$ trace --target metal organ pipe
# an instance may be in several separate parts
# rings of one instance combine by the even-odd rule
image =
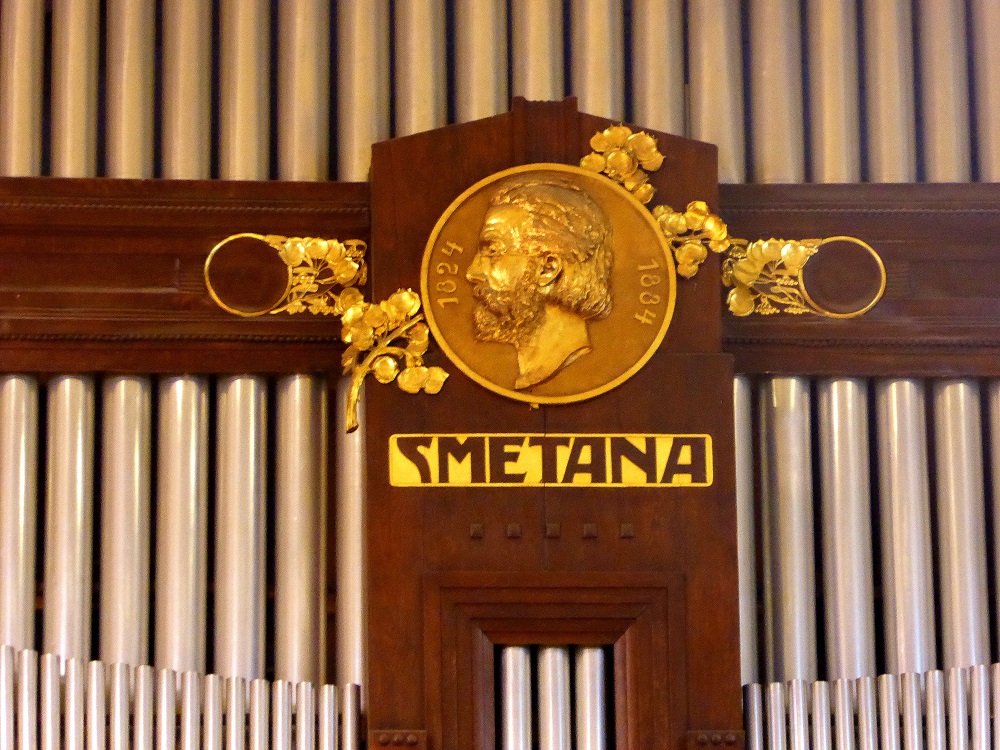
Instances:
[[[46,512],[44,575],[45,607],[43,611],[43,648],[49,654],[57,654],[62,660],[71,658],[89,660],[91,653],[91,619],[92,599],[94,386],[93,379],[85,376],[56,376],[48,384]]]
[[[37,506],[37,448],[38,390],[36,381],[30,377],[11,375],[0,378],[0,423],[5,427],[0,432],[0,578],[0,626],[0,644],[20,649],[34,649],[35,589],[35,549]]]
[[[53,39],[51,133],[51,161],[53,175],[64,177],[93,176],[96,172],[97,87],[99,28],[99,0],[61,0],[53,4],[52,27]]]
[[[123,663],[135,666],[149,662],[150,531],[151,415],[151,389],[148,379],[132,377],[110,377],[103,382],[102,433],[101,570],[99,641],[100,659],[110,664]]]
[[[338,385],[336,409],[337,451],[336,482],[336,587],[338,594],[336,617],[337,648],[336,659],[337,668],[336,683],[342,686],[354,684],[360,686],[360,707],[363,711],[366,680],[365,652],[363,646],[366,639],[366,583],[364,545],[364,508],[366,465],[365,458],[365,420],[363,391],[357,407],[358,428],[353,433],[346,433],[346,407],[350,384],[350,378],[343,378]]]
[[[560,0],[517,0],[511,4],[511,20],[513,53],[512,58],[513,95],[535,100],[558,99],[564,94],[563,60],[563,9]]]
[[[826,647],[830,679],[852,678],[875,675],[873,573],[869,482],[867,390],[864,381],[848,379],[823,380],[818,388],[824,579],[824,599],[826,614]]]
[[[857,31],[857,4],[852,0],[828,0],[807,4],[810,119],[809,146],[812,157],[812,180],[819,182],[858,182],[861,177],[861,165]]]
[[[632,3],[632,74],[634,121],[654,129],[678,135],[685,134],[684,25],[682,0],[638,0]]]
[[[974,76],[975,113],[976,153],[980,182],[1000,182],[1000,5],[990,0],[971,0],[969,27],[971,34],[972,53]]]
[[[571,737],[570,706],[571,698],[569,648],[557,646],[542,646],[538,652],[538,707],[539,747],[543,750],[571,750]]]
[[[943,653],[944,667],[967,667],[988,662],[990,653],[988,630],[989,616],[987,600],[985,535],[985,505],[983,481],[979,386],[974,380],[937,381],[933,388],[936,452],[937,506]]]
[[[330,3],[323,0],[291,0],[279,4],[279,73],[278,106],[283,115],[278,121],[278,165],[280,179],[307,180],[325,179],[328,175],[329,107]]]
[[[250,681],[264,676],[264,624],[266,528],[266,439],[267,387],[263,378],[248,376],[234,376],[220,379],[217,389],[218,415],[216,494],[215,640],[215,671],[223,677],[239,676]]]
[[[964,0],[918,0],[919,72],[921,79],[921,111],[923,135],[923,155],[927,182],[962,182],[971,179],[971,146],[969,120],[968,65],[966,45],[967,27]]]
[[[338,161],[337,178],[342,181],[363,181],[367,179],[370,163],[370,145],[389,136],[389,72],[388,67],[389,25],[387,0],[338,0],[337,8],[338,60],[337,92],[338,98]]]
[[[163,88],[161,117],[163,176],[169,178],[207,179],[210,173],[211,141],[211,77],[205,73],[211,68],[212,3],[208,0],[163,0],[162,17],[170,21],[163,24]]]
[[[208,503],[207,495],[208,390],[206,381],[198,377],[182,376],[161,379],[159,386],[159,419],[157,487],[156,558],[154,585],[154,664],[161,668],[204,672],[206,664],[207,544]]]
[[[759,678],[757,646],[757,607],[756,544],[754,502],[754,474],[752,404],[752,385],[746,377],[737,377],[734,381],[734,399],[736,458],[736,499],[739,582],[741,678],[743,686],[757,682]]]
[[[45,4],[43,0],[6,0],[0,7],[0,174],[7,176],[34,176],[40,174],[42,147],[42,101],[44,88],[42,84],[45,17]]]
[[[873,182],[911,182],[916,179],[915,112],[913,83],[912,8],[910,0],[870,0],[863,4],[862,27],[864,31],[867,132],[868,178]]]
[[[689,17],[690,117],[692,138],[718,144],[718,167],[720,183],[742,183],[745,178],[745,138],[742,124],[744,107],[742,59],[740,55],[718,55],[719,49],[738,49],[741,45],[741,0],[689,0]]]
[[[224,0],[221,4],[221,72],[219,117],[220,139],[220,176],[224,179],[264,180],[268,178],[269,132],[269,4],[264,0]]]
[[[805,179],[800,26],[800,3],[796,0],[751,0],[750,5],[750,53],[753,62],[750,73],[753,181],[769,183],[801,182]]]
[[[507,16],[505,0],[481,0],[481,2],[461,2],[455,4],[455,93],[457,120],[464,122],[494,115],[506,110],[508,103],[507,78]]]
[[[395,34],[396,42],[395,65],[395,130],[397,135],[407,135],[432,129],[447,124],[447,81],[445,61],[445,6],[435,0],[413,0],[395,6]]]
[[[142,0],[109,0],[107,11],[107,85],[106,89],[107,175],[114,177],[149,178],[153,177],[153,97],[155,30],[155,4]]]
[[[886,663],[890,673],[923,672],[936,666],[936,649],[934,645],[928,474],[924,409],[924,388],[920,382],[912,380],[878,382],[876,389],[879,459],[883,581],[885,616]]]
[[[572,58],[571,85],[573,93],[578,97],[581,110],[615,120],[621,120],[624,116],[624,95],[625,83],[623,75],[624,50],[622,4],[613,0],[574,0],[570,3],[571,11]]]
[[[801,378],[772,378],[765,382],[761,395],[761,441],[764,502],[765,592],[768,615],[767,642],[770,680],[817,679],[817,669],[813,519],[808,382]]]
[[[281,680],[321,682],[325,678],[326,558],[326,467],[328,423],[325,379],[309,375],[293,375],[280,378],[277,389],[277,459],[275,464],[277,514],[275,528],[276,581],[275,588],[275,673]]]

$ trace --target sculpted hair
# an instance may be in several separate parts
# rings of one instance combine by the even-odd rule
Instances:
[[[491,200],[491,207],[517,206],[530,215],[528,226],[523,228],[528,246],[524,250],[539,259],[550,253],[560,256],[564,269],[548,294],[549,300],[588,319],[605,317],[611,311],[612,301],[610,278],[613,260],[611,223],[605,212],[587,193],[571,183],[554,180],[514,182],[500,189]]]

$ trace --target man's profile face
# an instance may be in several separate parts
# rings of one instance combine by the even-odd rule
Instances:
[[[527,211],[517,206],[505,205],[489,209],[486,216],[477,253],[467,271],[466,277],[473,286],[473,295],[476,301],[474,312],[476,335],[479,340],[514,344],[535,330],[544,312],[541,292],[538,282],[539,260],[527,251],[523,229],[532,218]]]

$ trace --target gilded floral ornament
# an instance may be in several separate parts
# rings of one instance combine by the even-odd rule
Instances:
[[[249,233],[240,233],[226,238],[215,246],[205,262],[204,276],[209,293],[218,305],[229,312],[244,317],[255,317],[267,314],[309,312],[313,314],[341,314],[354,300],[353,294],[343,295],[350,290],[360,295],[354,287],[367,281],[367,268],[364,258],[367,249],[366,242],[359,240],[347,240],[343,242],[333,239],[290,237]],[[212,282],[212,264],[220,251],[232,242],[246,239],[257,240],[271,246],[287,268],[287,280],[284,293],[276,303],[262,309],[250,310],[233,307],[220,298]],[[344,290],[338,295],[337,286]]]
[[[594,135],[590,141],[593,152],[581,159],[580,166],[585,169],[606,175],[620,184],[633,194],[640,203],[647,204],[653,197],[655,190],[648,181],[649,173],[661,167],[664,157],[658,150],[655,138],[644,132],[633,133],[631,129],[623,125],[616,125]]]
[[[674,255],[679,276],[690,279],[694,277],[710,251],[724,256],[722,263],[722,282],[731,288],[727,300],[731,313],[738,316],[784,312],[795,314],[810,313],[833,318],[849,318],[864,314],[878,302],[885,290],[886,274],[883,262],[875,250],[857,238],[843,236],[812,240],[748,240],[730,237],[726,223],[702,201],[691,201],[683,211],[677,211],[666,205],[655,206],[652,212]],[[854,311],[836,312],[825,308],[810,297],[802,273],[805,264],[823,245],[835,241],[851,242],[864,248],[874,259],[880,274],[879,289],[870,301]],[[664,159],[654,137],[644,132],[634,133],[628,126],[618,124],[597,133],[590,140],[592,152],[580,160],[581,167],[607,176],[628,190],[643,204],[649,204],[655,191],[649,181],[649,174],[659,169]]]
[[[341,314],[342,340],[349,345],[342,355],[343,372],[353,378],[347,405],[347,432],[357,429],[357,404],[363,379],[370,373],[383,385],[395,381],[400,389],[412,395],[421,391],[433,395],[440,391],[448,375],[441,367],[424,365],[423,358],[429,343],[429,330],[420,312],[421,304],[418,294],[408,289],[401,289],[380,303],[368,303],[359,298]]]
[[[420,296],[408,289],[401,289],[379,303],[367,302],[358,287],[367,281],[367,268],[364,258],[366,243],[362,241],[290,237],[242,233],[227,238],[214,247],[204,265],[204,277],[210,296],[224,310],[243,317],[282,313],[293,314],[307,312],[317,315],[338,315],[341,320],[341,339],[347,346],[342,356],[343,372],[352,378],[347,411],[347,432],[357,429],[357,405],[363,380],[370,373],[383,384],[394,382],[405,392],[437,394],[449,376],[441,367],[425,366],[423,359],[430,341],[428,325],[422,320]],[[213,284],[212,262],[230,242],[247,239],[267,243],[275,252],[287,269],[287,281],[284,292],[276,302],[262,309],[242,309],[224,301]]]

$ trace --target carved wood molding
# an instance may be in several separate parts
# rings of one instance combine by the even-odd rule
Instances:
[[[83,371],[96,369],[149,370],[152,360],[164,370],[206,369],[206,360],[222,371],[243,367],[263,372],[296,369],[339,369],[339,321],[328,317],[277,315],[244,320],[224,312],[210,298],[203,280],[203,266],[210,249],[227,235],[247,231],[367,239],[369,234],[368,184],[24,178],[0,178],[0,339],[3,343],[0,364],[7,370],[47,370],[49,366]]]
[[[808,317],[724,318],[724,348],[735,355],[737,371],[753,373],[798,373],[840,375],[1000,375],[1000,253],[995,238],[1000,232],[1000,184],[922,184],[864,185],[732,185],[720,187],[721,213],[736,236],[789,237],[849,234],[865,239],[882,255],[888,273],[885,297],[872,311],[857,320],[838,321]],[[849,281],[852,268],[835,269]]]

